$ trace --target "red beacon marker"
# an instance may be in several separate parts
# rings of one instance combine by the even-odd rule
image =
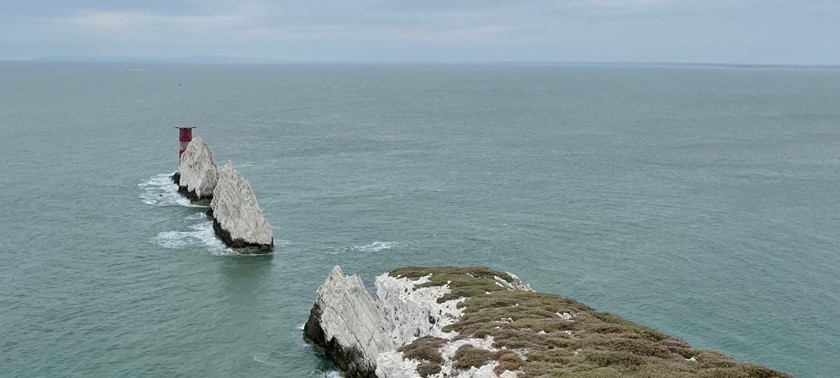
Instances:
[[[187,146],[192,139],[192,129],[196,127],[178,126],[179,132],[179,140],[180,144],[179,153],[179,161]]]

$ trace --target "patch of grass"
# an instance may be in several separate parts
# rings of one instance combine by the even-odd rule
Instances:
[[[439,365],[444,363],[444,359],[439,350],[444,345],[446,340],[440,338],[428,336],[424,336],[417,339],[411,343],[400,347],[396,350],[403,353],[405,358],[426,361]]]
[[[495,276],[513,283],[511,275],[478,267],[456,268],[432,268],[410,267],[393,270],[390,275],[417,279],[432,274],[430,281],[422,286],[439,286],[448,284],[451,292],[438,301],[442,302],[463,297],[467,299],[458,305],[465,313],[458,323],[447,326],[444,331],[457,331],[461,338],[494,336],[494,346],[501,351],[492,352],[467,346],[462,347],[456,352],[455,365],[458,369],[481,366],[492,360],[498,361],[497,375],[507,370],[520,371],[519,377],[570,377],[721,378],[725,377],[764,378],[791,377],[786,374],[760,366],[740,363],[717,352],[694,349],[683,341],[609,313],[597,311],[581,303],[558,295],[507,289],[497,284]],[[418,356],[426,356],[418,359],[433,362],[431,355],[426,349],[435,344],[436,353],[444,341],[420,338],[406,347]],[[529,351],[524,361],[510,350],[519,348]],[[565,319],[558,314],[572,314],[571,319]]]
[[[396,277],[405,277],[414,280],[427,276],[431,273],[430,281],[419,287],[441,286],[446,284],[451,281],[450,286],[451,293],[439,299],[438,302],[442,303],[446,301],[463,297],[467,298],[480,295],[484,295],[486,291],[506,290],[495,283],[494,275],[509,282],[514,282],[513,278],[507,273],[493,271],[487,268],[479,267],[447,268],[406,267],[393,270],[389,274]],[[469,279],[462,279],[464,277]]]
[[[524,362],[516,353],[504,350],[497,353],[498,366],[493,370],[497,375],[501,375],[504,371],[508,370],[513,371],[517,371],[521,369]]]
[[[427,361],[422,361],[418,366],[416,370],[421,377],[425,378],[432,375],[439,373],[442,369],[440,364],[435,363]]]
[[[458,369],[461,370],[469,369],[471,367],[479,367],[486,364],[488,362],[494,360],[498,357],[499,353],[483,349],[478,349],[470,345],[462,345],[456,352],[453,358],[453,366]]]

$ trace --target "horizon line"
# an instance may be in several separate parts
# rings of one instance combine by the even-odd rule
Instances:
[[[492,65],[603,65],[638,66],[710,67],[733,68],[840,68],[840,63],[810,64],[784,63],[744,63],[722,62],[658,61],[606,61],[544,60],[499,60],[425,61],[416,60],[394,61],[338,60],[284,60],[230,57],[198,56],[166,58],[150,57],[68,57],[41,57],[25,59],[0,59],[0,63],[103,63],[126,64],[144,63],[157,64],[209,64],[232,65],[238,64],[247,65],[298,65],[302,64],[325,65],[479,65],[483,64]]]

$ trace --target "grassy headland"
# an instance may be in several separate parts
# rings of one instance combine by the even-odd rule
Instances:
[[[431,275],[429,282],[419,286],[440,286],[448,284],[451,292],[437,301],[442,302],[463,297],[467,299],[458,305],[465,313],[459,321],[446,327],[444,331],[458,331],[457,339],[493,336],[495,351],[478,349],[468,345],[461,346],[454,355],[454,366],[459,369],[481,366],[493,360],[499,361],[495,371],[498,375],[507,370],[519,372],[518,377],[643,377],[766,378],[791,376],[759,365],[738,362],[717,352],[693,348],[683,341],[609,313],[597,311],[579,302],[556,295],[511,289],[499,284],[496,277],[512,283],[517,281],[508,274],[478,267],[447,268],[407,267],[389,272],[391,276],[415,279]],[[418,371],[423,377],[439,372],[443,359],[438,349],[447,341],[432,337],[422,337],[400,348],[406,357],[421,361]]]

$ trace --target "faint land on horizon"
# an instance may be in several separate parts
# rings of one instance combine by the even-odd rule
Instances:
[[[840,69],[840,64],[789,64],[755,63],[694,62],[656,62],[634,61],[450,61],[355,61],[297,60],[279,60],[244,57],[220,56],[205,56],[170,57],[145,57],[99,56],[94,57],[78,56],[47,56],[30,59],[14,60],[0,60],[0,62],[32,62],[41,63],[45,62],[60,63],[167,63],[190,64],[309,64],[390,65],[496,65],[583,65],[606,66],[644,66],[677,67],[741,68],[805,68]]]

